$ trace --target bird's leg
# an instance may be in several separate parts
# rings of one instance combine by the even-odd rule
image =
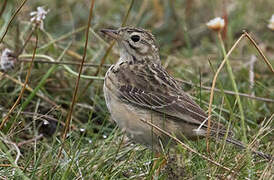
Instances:
[[[156,169],[156,177],[159,177],[159,175],[164,166],[167,164],[167,158],[160,153],[158,151],[155,156],[156,157],[153,163],[152,170]],[[153,180],[153,175],[152,178]],[[160,160],[160,164],[159,162]]]

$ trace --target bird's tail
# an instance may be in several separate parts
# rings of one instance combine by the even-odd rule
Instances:
[[[226,141],[227,142],[232,144],[238,147],[239,148],[243,149],[247,149],[249,147],[245,145],[241,142],[237,140],[231,138],[227,138]],[[263,152],[258,151],[250,149],[250,151],[254,154],[270,161],[271,160],[273,160],[274,158],[272,155],[263,153]],[[220,139],[220,138],[221,137],[217,138]],[[222,137],[221,139],[223,139]]]
[[[219,141],[224,139],[229,143],[232,144],[241,149],[249,149],[254,154],[270,161],[270,160],[274,160],[274,158],[272,155],[263,153],[263,152],[258,151],[250,149],[250,148],[241,142],[232,138],[233,136],[233,132],[231,131],[227,131],[225,128],[221,129],[220,130],[219,126],[223,127],[219,124],[213,124],[211,129],[210,132],[210,136],[215,139]],[[202,124],[201,127],[198,128],[194,130],[197,135],[206,136],[208,130],[200,128],[203,127],[207,127],[206,125]],[[225,136],[227,132],[227,138],[225,139]]]

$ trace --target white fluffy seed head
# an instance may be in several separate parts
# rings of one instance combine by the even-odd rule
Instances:
[[[273,31],[274,31],[274,14],[272,14],[271,19],[270,17],[269,23],[267,27]]]
[[[221,17],[217,17],[211,20],[207,23],[206,24],[209,29],[216,31],[220,31],[224,28],[225,24],[225,23],[224,19],[220,18]]]
[[[6,48],[2,53],[1,57],[0,58],[0,69],[4,71],[7,71],[13,68],[14,68],[15,62],[15,58],[11,56],[12,52],[10,49]]]
[[[44,22],[43,22],[46,17],[46,16],[49,11],[50,10],[45,10],[44,7],[37,7],[37,11],[32,11],[30,14],[31,18],[30,21],[38,26],[39,26],[39,27],[42,31],[44,28]]]

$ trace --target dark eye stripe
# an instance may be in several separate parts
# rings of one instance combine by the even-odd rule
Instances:
[[[128,43],[131,48],[135,50],[139,49],[138,48],[129,43]]]
[[[128,41],[127,42],[132,49],[137,50],[138,48],[134,46]]]

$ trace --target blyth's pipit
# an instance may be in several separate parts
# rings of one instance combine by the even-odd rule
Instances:
[[[167,132],[174,135],[182,141],[183,137],[194,140],[200,137],[205,137],[207,133],[207,115],[201,107],[191,99],[189,95],[185,93],[173,77],[169,75],[165,69],[161,65],[158,48],[156,45],[154,36],[149,32],[143,29],[131,27],[124,27],[117,30],[106,29],[102,29],[101,32],[116,40],[120,49],[120,58],[116,64],[111,66],[105,75],[104,88],[104,93],[107,106],[112,118],[118,125],[122,129],[126,132],[128,136],[136,142],[152,147],[158,152],[161,151],[161,147],[166,148],[170,141],[170,138],[144,122],[141,119],[152,123]],[[211,126],[211,136],[216,137],[223,138],[227,130],[223,125],[215,122]],[[231,139],[232,134],[229,130],[227,141],[240,146],[244,146],[239,141]]]

